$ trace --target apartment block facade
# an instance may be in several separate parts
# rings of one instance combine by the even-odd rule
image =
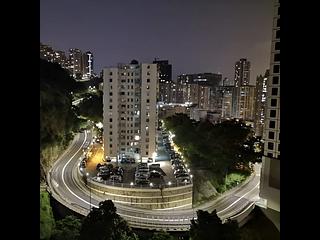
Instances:
[[[129,64],[120,64],[116,67],[105,68],[103,75],[104,82],[103,87],[104,96],[103,99],[104,135],[104,151],[105,157],[116,158],[120,154],[132,155],[136,158],[151,158],[156,150],[156,131],[158,119],[157,114],[158,73],[157,64],[142,63],[140,64],[134,60]]]

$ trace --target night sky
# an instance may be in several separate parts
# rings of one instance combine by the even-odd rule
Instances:
[[[251,82],[254,83],[257,75],[263,74],[268,67],[270,58],[273,11],[273,0],[53,0],[40,0],[40,42],[51,45],[55,50],[67,50],[71,48],[78,48],[84,51],[91,51],[94,55],[94,72],[99,74],[104,66],[115,66],[118,62],[129,63],[133,58],[141,62],[152,62],[155,57],[168,60],[173,66],[173,80],[178,74],[187,73],[210,72],[222,72],[223,77],[234,78],[234,65],[236,61],[243,57],[251,61]]]

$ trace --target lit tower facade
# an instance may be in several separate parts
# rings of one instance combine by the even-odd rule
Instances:
[[[152,157],[156,150],[156,131],[158,118],[156,105],[157,101],[157,93],[158,71],[157,64],[141,63],[140,65],[135,59],[129,64],[120,64],[116,67],[110,67],[104,69],[103,77],[104,81],[103,86],[104,98],[103,96],[104,140],[104,152],[105,156],[114,159],[121,154],[130,155],[138,159],[142,158],[142,160]]]
[[[263,137],[264,141],[264,155],[262,159],[262,165],[260,187],[260,197],[265,200],[265,202],[267,209],[271,209],[280,212],[280,4],[278,0],[276,0],[274,11],[271,52],[270,71],[270,75],[267,82],[267,91],[266,112],[264,131]]]

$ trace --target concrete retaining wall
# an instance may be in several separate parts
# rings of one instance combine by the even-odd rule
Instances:
[[[117,187],[96,182],[89,179],[87,181],[87,187],[90,187],[92,192],[97,195],[105,199],[109,199],[119,203],[139,208],[150,209],[182,208],[191,208],[192,204],[192,194],[193,184],[189,184],[184,186],[165,188],[161,189],[151,188],[139,188]],[[82,173],[77,170],[79,179],[83,181]]]

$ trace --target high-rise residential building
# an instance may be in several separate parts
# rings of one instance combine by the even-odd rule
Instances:
[[[103,77],[104,81],[103,86],[104,98],[103,96],[104,140],[104,155],[113,159],[117,158],[121,154],[131,155],[135,157],[144,159],[152,157],[156,149],[156,131],[158,119],[157,116],[157,91],[158,73],[157,64],[141,63],[140,65],[135,59],[129,64],[120,64],[116,67],[110,67],[104,69]]]
[[[250,62],[246,60],[248,59],[242,58],[240,60],[236,62],[235,67],[235,74],[234,83],[235,87],[250,85]]]
[[[200,109],[205,109],[209,110],[210,108],[210,97],[211,87],[208,86],[198,85],[198,100],[197,104]]]
[[[274,13],[272,35],[270,66],[270,75],[267,82],[267,93],[264,130],[263,138],[264,140],[264,155],[262,158],[262,164],[260,186],[260,197],[265,200],[267,210],[271,209],[280,212],[280,1],[276,0],[274,8]]]
[[[64,67],[66,70],[69,66],[69,62],[66,56],[64,51],[55,51],[54,54],[54,58],[53,62],[59,63],[63,69]]]
[[[267,81],[269,74],[269,70],[267,70],[264,76],[261,75],[257,77],[256,84],[256,89],[255,108],[255,119],[254,123],[255,133],[256,136],[262,136],[263,134],[263,128],[265,120],[265,107],[266,103],[267,85]]]
[[[222,84],[222,75],[218,73],[219,74],[213,73],[200,73],[196,74],[184,74],[178,76],[177,84],[176,99],[178,103],[191,102],[197,104],[198,108],[203,109],[211,109],[212,103],[215,100],[213,99],[216,95],[217,90],[220,84]]]
[[[178,92],[177,88],[177,84],[176,83],[172,81],[171,85],[170,89],[171,87],[170,92],[171,97],[170,102],[173,103],[177,103],[177,90]]]
[[[210,86],[210,87],[214,88],[218,87],[222,80],[222,74],[218,73],[199,73],[195,74],[183,74],[178,76],[178,81],[176,81],[180,84],[186,83],[187,84],[191,84],[196,83],[202,85]]]
[[[232,99],[233,97],[232,106],[232,116],[233,118],[242,119],[248,121],[254,121],[255,115],[255,86],[249,85],[244,85],[246,86],[235,87],[233,88]]]
[[[160,60],[156,58],[153,62],[155,65],[156,63],[158,67],[159,77],[159,94],[158,101],[162,102],[167,103],[171,102],[171,94],[172,74],[172,66],[173,65],[169,64],[168,60]]]
[[[67,69],[71,75],[77,80],[89,80],[94,77],[93,68],[93,55],[90,51],[83,53],[78,49],[69,49],[69,57],[67,57],[64,51],[54,50],[51,46],[40,43],[40,58],[44,59],[50,62],[54,62],[60,64],[61,67]]]
[[[235,67],[235,73],[234,86],[232,96],[232,117],[250,121],[254,121],[255,116],[254,111],[255,113],[255,86],[250,85],[250,63],[246,58],[242,58],[236,62]]]
[[[226,77],[225,77],[222,82],[222,86],[231,86],[232,85],[231,80]]]
[[[82,79],[85,80],[90,80],[93,76],[93,54],[89,51],[88,51],[84,53],[82,57]]]
[[[83,75],[82,73],[83,73],[82,63],[83,57],[82,59],[82,54],[81,50],[74,48],[73,48],[69,50],[69,51],[70,71],[73,77],[78,80],[81,80]]]
[[[48,45],[42,44],[40,41],[40,58],[46,60],[50,62],[53,62],[54,60],[54,51],[52,47]]]
[[[222,88],[221,86],[222,98],[222,107],[221,118],[224,119],[228,119],[232,118],[232,94],[234,90],[234,86],[223,86]]]

